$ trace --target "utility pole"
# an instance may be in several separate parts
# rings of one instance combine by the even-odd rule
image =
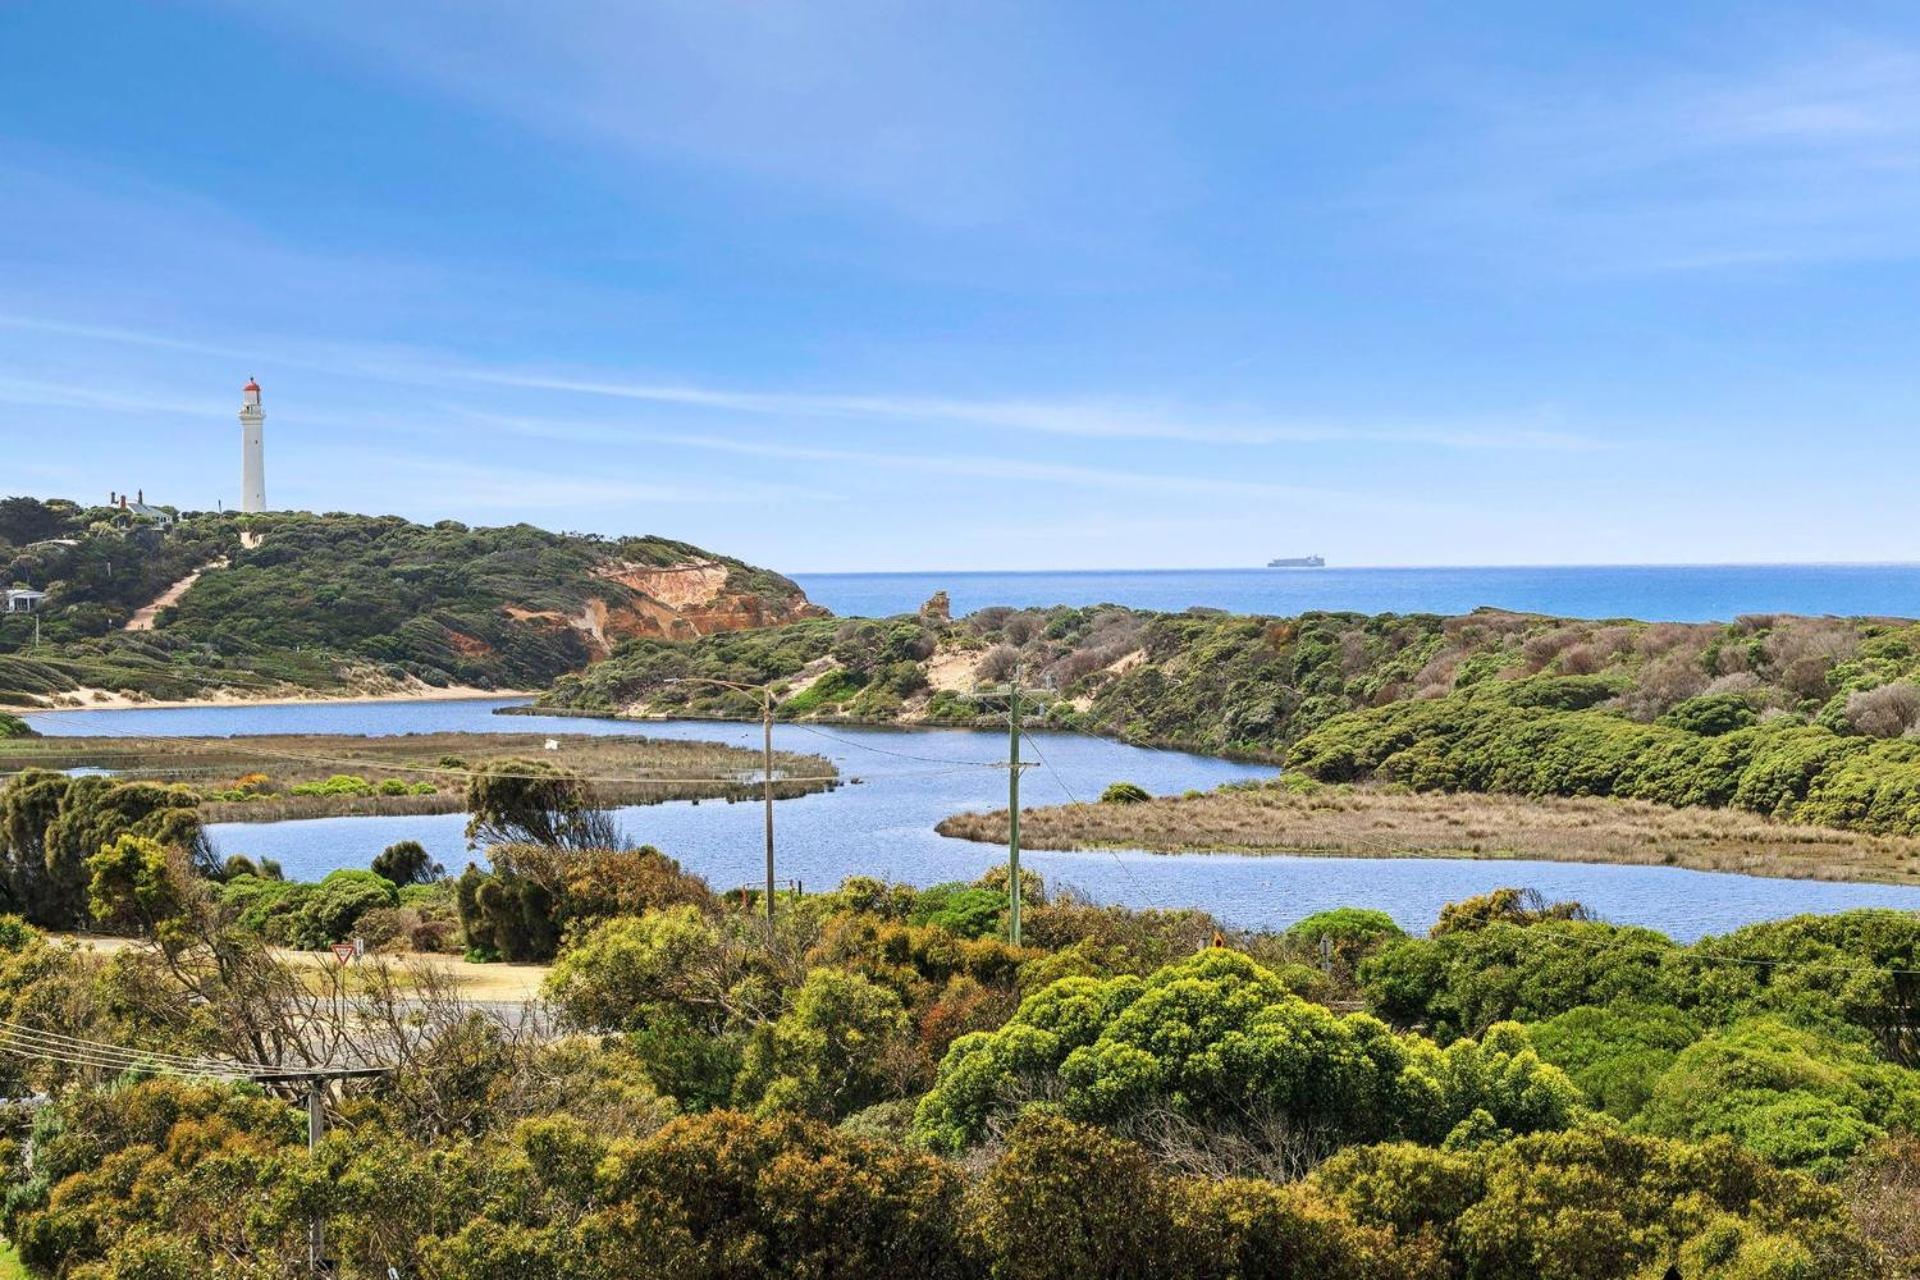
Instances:
[[[325,1079],[315,1076],[308,1082],[307,1108],[309,1153],[311,1158],[325,1132],[326,1121],[324,1107]],[[325,1267],[325,1235],[324,1218],[317,1214],[310,1220],[308,1233],[309,1271],[312,1276],[321,1276]]]
[[[1009,938],[1013,946],[1021,946],[1022,926],[1021,920],[1022,890],[1020,871],[1020,842],[1019,827],[1020,813],[1019,786],[1021,770],[1020,751],[1020,670],[1016,662],[1009,691],[1009,761],[1008,768],[1009,790]]]
[[[248,1077],[255,1083],[305,1087],[306,1092],[307,1136],[310,1159],[326,1133],[326,1090],[330,1081],[373,1078],[387,1074],[392,1067],[368,1067],[318,1068],[283,1072],[265,1072],[249,1073]],[[332,1266],[326,1257],[324,1217],[316,1213],[309,1223],[308,1234],[309,1275],[316,1278],[331,1276]]]
[[[1008,802],[1009,824],[1008,859],[1009,883],[1009,940],[1014,945],[1020,945],[1022,936],[1022,886],[1020,876],[1020,806],[1019,791],[1020,775],[1026,764],[1019,758],[1022,725],[1020,665],[1016,662],[1004,696],[997,691],[967,695],[979,699],[1006,697],[1008,702]]]
[[[769,931],[773,927],[775,915],[775,892],[774,783],[772,733],[775,705],[771,687],[767,685],[758,686],[713,678],[687,677],[668,680],[668,684],[703,684],[758,695],[761,701],[763,732],[763,778],[765,890],[765,912]]]
[[[773,789],[773,748],[772,744],[773,702],[770,687],[762,686],[763,758],[764,856],[766,884],[765,907],[769,930],[773,927],[775,908],[774,796]]]

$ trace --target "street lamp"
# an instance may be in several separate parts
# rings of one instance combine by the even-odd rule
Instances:
[[[669,679],[667,684],[702,684],[759,695],[762,703],[763,745],[763,782],[766,901],[766,914],[770,928],[774,920],[775,872],[773,810],[773,759],[772,734],[774,700],[771,688],[712,678],[689,677]]]

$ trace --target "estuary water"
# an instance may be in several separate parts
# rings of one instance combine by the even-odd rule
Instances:
[[[1153,610],[1180,611],[1197,605],[1245,613],[1291,615],[1310,610],[1458,614],[1484,606],[1578,618],[1622,618],[1681,622],[1729,620],[1743,614],[1780,613],[1920,617],[1920,563],[1436,568],[1219,569],[1215,570],[792,574],[814,600],[845,616],[884,616],[915,611],[935,590],[948,590],[955,616],[994,604],[1027,607],[1112,603]]]
[[[1578,899],[1608,920],[1649,926],[1684,940],[1790,914],[1875,906],[1920,910],[1920,888],[1773,879],[1649,867],[1540,862],[1027,851],[1023,864],[1094,899],[1137,907],[1202,907],[1238,926],[1279,928],[1318,910],[1350,904],[1383,908],[1408,930],[1426,930],[1445,903],[1507,885],[1533,887],[1552,899]],[[950,813],[1005,806],[1005,735],[973,730],[910,730],[780,725],[775,746],[828,756],[849,782],[833,791],[782,801],[775,807],[779,874],[817,891],[858,873],[921,885],[974,878],[1006,856],[1003,849],[939,836],[933,826]],[[632,734],[759,745],[759,726],[697,721],[644,722],[492,714],[511,700],[484,700],[57,712],[26,717],[42,734],[223,735],[258,733],[343,733],[510,732]],[[1034,734],[1021,787],[1024,806],[1091,800],[1111,781],[1128,779],[1160,795],[1272,775],[1273,769],[1071,735]],[[451,869],[467,862],[463,814],[416,817],[360,817],[214,826],[211,835],[218,851],[276,858],[291,877],[312,879],[338,867],[365,867],[378,850],[399,839],[417,839]],[[759,881],[763,870],[759,804],[709,801],[625,808],[617,816],[632,839],[659,846],[720,889]]]

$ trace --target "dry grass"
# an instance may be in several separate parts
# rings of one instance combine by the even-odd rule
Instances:
[[[504,758],[534,759],[565,767],[591,780],[605,803],[623,805],[706,798],[757,799],[761,753],[718,743],[638,736],[444,733],[381,737],[346,735],[269,735],[228,738],[175,738],[75,737],[8,740],[0,744],[0,774],[27,768],[106,767],[125,779],[182,783],[207,793],[232,788],[246,774],[267,774],[267,794],[248,801],[208,801],[201,811],[209,822],[252,822],[328,816],[432,814],[462,811],[468,768]],[[361,777],[376,785],[388,779],[433,784],[435,794],[396,796],[295,796],[287,793],[295,784],[322,781],[338,773]],[[796,780],[776,784],[776,796],[787,797],[835,786],[836,770],[830,761],[818,755],[775,752],[775,774]]]
[[[1022,810],[1022,844],[1039,849],[1128,848],[1170,853],[1211,851],[1361,857],[1403,856],[1528,859],[1658,865],[1766,876],[1920,884],[1920,839],[1876,836],[1819,827],[1785,824],[1734,810],[1675,809],[1638,801],[1552,798],[1539,800],[1478,794],[1406,794],[1334,786],[1303,794],[1269,785],[1133,804],[1098,804]],[[1007,839],[1005,810],[949,817],[937,828],[944,835],[990,842]]]

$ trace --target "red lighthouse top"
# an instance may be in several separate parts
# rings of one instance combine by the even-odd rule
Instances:
[[[248,382],[243,388],[243,392],[259,392],[261,389],[256,380],[250,378]]]

